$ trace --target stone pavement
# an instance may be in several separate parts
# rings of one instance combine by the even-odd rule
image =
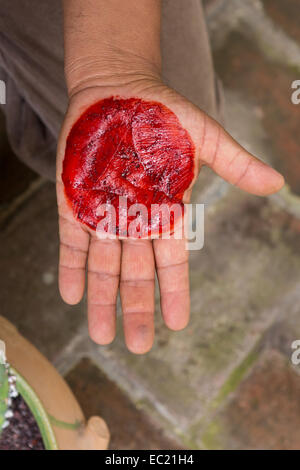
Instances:
[[[300,146],[297,128],[300,116],[300,107],[291,103],[291,82],[300,78],[300,40],[297,18],[300,14],[299,0],[282,2],[270,0],[207,0],[206,4],[209,29],[213,40],[216,69],[224,83],[227,106],[227,127],[234,136],[253,153],[270,162],[286,175],[287,185],[279,195],[264,199],[247,195],[221,181],[206,169],[197,183],[195,199],[206,204],[205,221],[205,245],[201,251],[191,252],[190,261],[192,312],[190,325],[183,332],[169,332],[161,321],[157,296],[156,342],[153,350],[145,356],[134,356],[125,349],[120,321],[116,340],[108,347],[99,347],[88,339],[84,301],[76,307],[67,306],[60,299],[57,287],[57,220],[54,186],[38,178],[16,161],[2,134],[0,146],[7,159],[1,160],[0,253],[3,268],[0,291],[1,313],[12,321],[65,375],[87,415],[99,413],[107,420],[112,433],[111,449],[172,449],[176,448],[233,449],[300,449],[299,367],[291,364],[291,343],[300,336]]]

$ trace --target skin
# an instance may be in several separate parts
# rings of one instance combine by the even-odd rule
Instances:
[[[162,315],[167,326],[174,331],[184,329],[188,322],[190,305],[189,294],[188,257],[184,240],[99,240],[94,231],[77,221],[65,196],[61,175],[67,137],[73,125],[87,108],[98,101],[116,95],[124,99],[135,98],[161,103],[170,109],[190,136],[195,148],[194,177],[190,187],[184,192],[183,201],[188,202],[191,196],[192,187],[203,165],[207,165],[225,180],[249,193],[264,196],[280,190],[284,183],[283,176],[247,152],[215,121],[183,97],[163,84],[160,74],[159,31],[160,8],[158,0],[127,0],[121,3],[114,0],[66,0],[65,5],[65,47],[66,77],[69,94],[69,105],[58,143],[57,164],[57,193],[60,240],[59,285],[62,297],[68,304],[76,304],[81,300],[85,287],[85,274],[87,269],[87,293],[89,332],[92,339],[98,344],[109,344],[114,338],[116,330],[116,300],[119,289],[121,298],[125,339],[128,349],[134,353],[141,354],[151,350],[154,338],[154,280],[156,271],[159,283]],[[99,19],[99,6],[102,14]]]

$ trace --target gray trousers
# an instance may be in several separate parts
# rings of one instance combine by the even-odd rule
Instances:
[[[67,105],[67,96],[64,78],[63,63],[63,24],[61,0],[0,0],[0,78],[6,82],[6,104],[2,106],[6,116],[7,133],[13,150],[19,158],[38,173],[55,181],[55,156],[57,139]],[[162,0],[162,28],[161,39],[164,81],[212,116],[220,120],[222,111],[222,94],[214,73],[211,54],[201,0]]]

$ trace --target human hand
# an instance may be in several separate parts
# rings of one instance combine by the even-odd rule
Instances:
[[[99,239],[95,231],[77,219],[65,194],[62,173],[67,138],[72,127],[83,113],[93,104],[110,97],[119,97],[123,99],[135,98],[162,104],[176,115],[182,128],[186,130],[194,146],[193,158],[194,162],[193,177],[183,195],[183,202],[189,201],[193,184],[197,178],[202,165],[207,165],[227,181],[250,193],[261,195],[267,195],[278,191],[284,183],[283,177],[278,173],[250,154],[228,135],[220,125],[180,95],[156,79],[138,79],[112,86],[95,85],[78,90],[72,95],[59,140],[57,162],[57,192],[59,219],[60,241],[59,285],[62,297],[68,304],[77,304],[81,299],[84,291],[86,267],[87,263],[88,280],[87,297],[89,330],[91,338],[99,344],[108,344],[114,339],[116,326],[116,303],[118,288],[120,290],[125,338],[128,349],[135,353],[145,353],[152,347],[154,336],[154,282],[156,269],[160,288],[162,315],[167,326],[173,330],[181,330],[187,325],[189,317],[188,253],[185,249],[185,240],[169,239],[146,240],[142,239]],[[179,174],[177,178],[179,182],[183,176]]]

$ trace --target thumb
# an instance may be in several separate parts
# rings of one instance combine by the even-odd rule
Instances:
[[[220,176],[230,183],[250,193],[262,196],[274,193],[281,189],[284,184],[284,179],[282,175],[249,153],[242,147],[223,129],[221,125],[204,113],[202,115],[202,142],[200,148],[200,162],[207,165]]]

